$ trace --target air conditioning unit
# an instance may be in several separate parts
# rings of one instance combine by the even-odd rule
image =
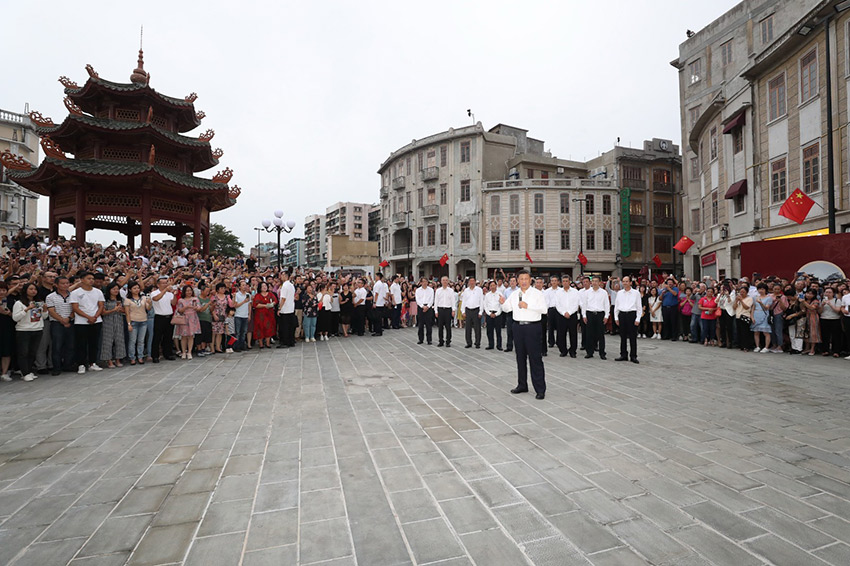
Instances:
[[[557,167],[557,170],[556,170],[558,174],[563,174],[565,171],[564,167]]]

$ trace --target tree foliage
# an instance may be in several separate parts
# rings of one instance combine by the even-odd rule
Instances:
[[[210,227],[210,253],[213,255],[221,255],[227,257],[234,257],[239,254],[243,254],[244,245],[235,234],[220,224],[212,223]],[[184,238],[184,244],[190,248],[193,244],[192,234],[190,234]]]

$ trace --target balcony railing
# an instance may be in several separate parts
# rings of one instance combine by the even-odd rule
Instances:
[[[635,190],[646,190],[646,181],[642,180],[626,179],[621,183],[624,188],[629,188]]]
[[[403,212],[397,212],[392,215],[392,222],[395,224],[405,224],[407,221],[407,213]]]
[[[673,226],[673,219],[669,217],[654,217],[653,222],[655,226],[662,227],[668,227],[668,228]]]
[[[561,189],[572,189],[617,188],[612,180],[608,179],[588,179],[569,178],[565,179],[525,179],[494,181],[484,182],[484,190],[503,189],[517,189],[551,187]]]
[[[422,217],[425,218],[431,217],[435,217],[439,215],[439,205],[433,204],[424,206],[420,209]]]
[[[630,221],[631,225],[638,225],[642,226],[646,225],[646,215],[640,215],[630,214]]]
[[[439,175],[439,168],[435,166],[436,167],[428,167],[421,170],[421,176],[423,181],[428,181],[438,179]]]
[[[387,186],[382,186],[380,190],[380,199],[383,200],[389,197],[389,190]]]
[[[412,254],[413,252],[412,248],[407,246],[396,246],[398,247],[393,247],[392,252],[393,256]]]
[[[659,182],[654,182],[653,187],[654,191],[659,192],[673,192],[673,186],[671,183]]]
[[[406,185],[405,176],[400,176],[393,179],[391,183],[392,189],[397,190],[404,189]]]

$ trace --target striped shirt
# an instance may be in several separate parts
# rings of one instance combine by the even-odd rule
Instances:
[[[45,298],[45,306],[48,308],[54,308],[56,314],[64,318],[69,319],[72,314],[72,306],[70,302],[70,292],[66,297],[62,297],[58,292],[52,292]],[[60,322],[51,315],[50,314],[50,320]]]

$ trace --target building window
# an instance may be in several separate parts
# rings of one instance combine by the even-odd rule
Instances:
[[[460,244],[471,244],[471,231],[469,222],[462,222],[460,225]]]
[[[612,202],[611,195],[602,195],[603,215],[612,215]]]
[[[436,189],[433,187],[429,187],[427,191],[427,204],[432,205],[436,203]]]
[[[623,166],[622,171],[623,179],[626,180],[638,180],[638,181],[643,179],[642,174],[643,170],[641,167],[629,166]]]
[[[427,226],[427,246],[436,246],[436,226],[432,224]]]
[[[768,107],[769,109],[769,121],[775,120],[786,115],[786,92],[785,75],[784,73],[769,81],[768,85],[769,101]]]
[[[817,50],[814,49],[800,59],[801,104],[808,101],[818,93],[818,87]]]
[[[510,230],[510,249],[515,251],[520,249],[519,230]]]
[[[447,224],[441,224],[440,227],[440,245],[443,246],[447,245]]]
[[[743,127],[738,127],[733,130],[732,134],[733,150],[734,154],[737,154],[744,150],[743,135]]]
[[[718,151],[717,128],[713,127],[710,131],[710,137],[709,141],[710,145],[710,161],[717,159]]]
[[[570,229],[562,229],[560,232],[560,250],[570,250]]]
[[[462,180],[460,183],[460,200],[463,202],[470,201],[471,197],[470,190],[470,180]]]
[[[447,146],[444,145],[440,147],[440,166],[444,168],[447,164]]]
[[[544,250],[544,229],[535,229],[534,234],[534,250]]]
[[[787,179],[786,174],[786,158],[782,158],[771,163],[771,202],[775,204],[783,202],[787,199],[787,187],[786,183]]]
[[[694,84],[700,81],[702,77],[702,70],[701,59],[697,59],[689,64],[690,84]]]
[[[590,251],[594,251],[595,249],[596,234],[595,230],[586,230],[586,236],[585,249]]]
[[[774,36],[774,16],[773,14],[761,20],[760,24],[761,30],[761,38],[762,44],[766,44],[772,41]]]
[[[509,202],[509,206],[510,210],[509,211],[511,215],[519,215],[519,195],[510,195]]]
[[[490,215],[500,215],[500,195],[492,195],[490,199]]]
[[[643,215],[643,200],[630,200],[630,215]]]
[[[423,170],[425,165],[424,161],[423,152],[419,152],[417,155],[418,166],[418,170]]]
[[[408,176],[411,175],[411,158],[409,157],[407,157],[406,162],[406,173]]]
[[[418,227],[417,230],[417,245],[418,247],[422,247],[424,238],[423,239],[424,233],[423,227]]]
[[[424,189],[420,187],[417,191],[417,197],[418,207],[421,208],[424,206]]]
[[[724,67],[732,63],[733,58],[732,49],[732,39],[720,45],[721,52],[721,56],[722,66]]]
[[[491,251],[500,251],[500,231],[491,231],[491,239],[490,243]]]
[[[745,196],[747,195],[741,194],[737,194],[733,199],[733,206],[734,214],[740,214],[746,212],[746,203]]]
[[[560,193],[560,214],[569,214],[570,198],[569,193]]]
[[[630,248],[633,253],[643,253],[643,234],[634,234],[634,233],[630,235]]]
[[[533,179],[534,177],[534,170],[532,169],[527,169],[526,171],[526,175],[528,179]]]
[[[691,230],[698,233],[701,229],[701,224],[700,219],[701,217],[699,209],[692,209],[691,212]]]
[[[535,193],[534,196],[534,214],[543,214],[544,210],[544,195],[541,193]]]
[[[699,117],[700,113],[700,106],[695,106],[697,107],[690,108],[688,112],[689,112],[689,128],[693,128],[697,121]]]
[[[691,171],[691,179],[697,179],[700,173],[699,168],[699,157],[690,157]]]
[[[430,169],[430,167],[435,167],[436,165],[436,151],[434,150],[429,150],[427,153],[426,157],[427,161],[427,165]]]
[[[611,251],[613,248],[613,234],[611,230],[603,230],[603,251]]]
[[[547,171],[541,171],[541,179],[548,179],[549,177],[549,172]]]
[[[595,195],[591,194],[585,194],[585,214],[590,215],[595,214]]]
[[[460,144],[460,159],[461,163],[470,162],[470,141],[461,141]]]
[[[672,237],[668,235],[654,235],[654,249],[655,253],[660,254],[662,253],[667,254],[672,253]]]
[[[672,218],[672,203],[668,202],[653,202],[653,210],[654,218]]]
[[[442,205],[446,205],[447,203],[447,184],[444,183],[440,185],[440,204]]]
[[[803,189],[805,193],[810,194],[819,191],[819,143],[817,142],[803,149]]]
[[[719,222],[719,208],[718,191],[712,191],[711,200],[711,216],[712,226],[716,226]]]

